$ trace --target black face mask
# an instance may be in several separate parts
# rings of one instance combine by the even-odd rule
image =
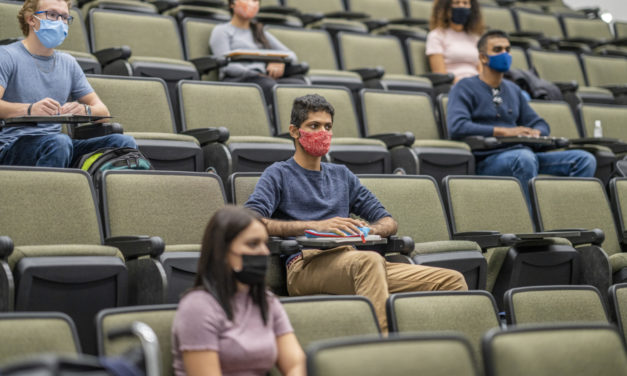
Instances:
[[[242,255],[242,269],[239,271],[234,271],[234,276],[239,282],[250,285],[256,285],[264,282],[268,265],[268,261],[269,259],[267,255]]]
[[[454,7],[452,8],[451,9],[451,21],[456,24],[461,25],[466,25],[471,14],[471,8],[459,7]]]

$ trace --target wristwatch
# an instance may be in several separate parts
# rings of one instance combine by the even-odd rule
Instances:
[[[91,114],[91,107],[89,105],[85,104],[84,103],[85,112],[87,116],[91,116],[92,112]]]

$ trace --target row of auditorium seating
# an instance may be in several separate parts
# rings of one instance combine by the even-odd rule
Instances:
[[[90,326],[95,311],[106,307],[178,301],[181,292],[190,286],[194,277],[203,230],[211,215],[227,203],[222,182],[215,174],[184,172],[147,171],[111,171],[104,174],[98,198],[87,174],[80,170],[2,167],[0,206],[13,215],[0,218],[2,234],[12,238],[15,248],[7,241],[0,242],[2,272],[0,287],[3,310],[61,310],[71,315],[82,329]],[[624,245],[627,179],[612,181],[615,221],[603,185],[596,179],[540,178],[533,183],[535,218],[531,219],[519,182],[512,178],[448,177],[443,201],[433,179],[425,176],[367,175],[359,177],[399,222],[399,235],[412,237],[415,244],[404,261],[452,268],[464,273],[470,288],[492,290],[501,306],[503,292],[509,287],[539,283],[567,284],[588,283],[605,291],[610,284],[627,280]],[[570,241],[553,239],[542,243],[542,252],[515,253],[516,238],[505,234],[527,234],[560,229],[601,229],[586,237],[582,236],[586,231],[556,236],[567,236]],[[258,177],[245,174],[231,178],[229,188],[234,203],[242,204],[252,191]],[[278,295],[286,295],[284,264],[277,254],[272,260],[268,283]],[[534,265],[534,273],[515,273],[526,265]],[[576,245],[578,252],[574,253],[569,244]],[[469,232],[484,236],[471,237]],[[523,258],[528,264],[519,265]]]
[[[426,292],[393,294],[388,298],[387,311],[391,334],[390,338],[398,340],[409,335],[462,338],[463,351],[450,359],[451,354],[435,345],[430,351],[413,353],[411,357],[419,357],[419,363],[401,356],[389,371],[401,375],[406,366],[416,373],[420,363],[428,363],[428,358],[441,359],[444,355],[452,364],[445,365],[435,360],[442,374],[462,374],[455,371],[443,372],[447,369],[468,366],[472,375],[512,374],[514,354],[505,352],[496,357],[492,354],[495,338],[509,334],[527,351],[538,351],[526,356],[550,353],[552,361],[543,365],[562,370],[577,358],[572,352],[582,345],[589,350],[581,355],[585,362],[603,366],[603,375],[623,375],[625,364],[624,341],[627,337],[627,283],[610,286],[610,306],[606,307],[598,290],[590,286],[542,286],[512,289],[507,292],[506,323],[500,318],[493,296],[483,291],[455,292]],[[305,297],[281,298],[281,302],[289,317],[301,346],[308,351],[309,362],[316,362],[319,368],[331,370],[336,366],[329,357],[323,360],[314,355],[313,349],[322,349],[324,341],[365,341],[382,338],[371,303],[366,298],[358,296],[312,296]],[[0,313],[0,327],[6,335],[0,350],[0,365],[5,366],[21,356],[43,352],[61,354],[81,354],[81,348],[72,318],[60,313],[16,313]],[[176,308],[176,304],[112,308],[103,310],[97,314],[95,332],[98,344],[98,355],[119,356],[139,342],[131,339],[109,339],[106,334],[137,321],[147,324],[155,333],[160,343],[162,375],[172,376],[171,326]],[[550,335],[542,336],[543,347],[528,346],[535,340],[516,335],[526,327],[535,329],[525,333],[549,331]],[[574,331],[597,329],[607,332],[602,343],[585,336],[562,332],[567,328]],[[353,374],[344,367],[356,367],[353,353],[343,365],[344,374]],[[365,351],[359,359],[363,362],[373,354]],[[377,362],[384,362],[382,353],[376,353]],[[581,373],[571,373],[587,375],[593,370],[587,369]],[[495,370],[508,365],[507,372]],[[624,368],[612,368],[618,364]],[[552,373],[532,373],[546,375]]]

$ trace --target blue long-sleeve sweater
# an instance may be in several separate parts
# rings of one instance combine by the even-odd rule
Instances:
[[[548,136],[550,132],[549,126],[529,105],[520,88],[515,84],[504,79],[499,87],[502,100],[501,105],[496,105],[493,100],[492,87],[480,80],[477,75],[460,81],[453,87],[449,94],[449,99],[447,107],[447,125],[450,137],[456,140],[462,140],[469,136],[481,136],[488,137],[493,136],[493,127],[508,127],[525,126],[539,130],[542,136]],[[484,157],[490,154],[501,152],[515,148],[522,147],[521,145],[514,145],[509,147],[485,151],[480,151],[473,153],[478,157]]]

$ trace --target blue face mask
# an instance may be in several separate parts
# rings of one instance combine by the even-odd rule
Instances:
[[[39,30],[33,30],[42,44],[47,48],[54,48],[61,44],[67,36],[68,32],[68,25],[61,20],[53,21],[45,19],[41,19],[35,16],[40,22],[40,26]]]
[[[455,7],[451,8],[451,21],[456,24],[461,25],[465,25],[467,22],[471,14],[471,8],[461,7]]]
[[[489,67],[496,71],[503,73],[507,72],[510,68],[512,63],[512,56],[508,52],[504,52],[496,55],[487,55],[489,59],[488,64]]]

